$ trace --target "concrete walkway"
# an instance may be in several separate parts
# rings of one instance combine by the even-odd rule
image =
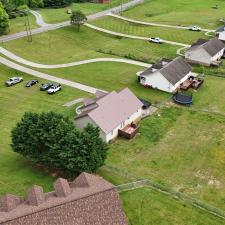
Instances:
[[[134,39],[141,40],[149,41],[149,37],[144,37],[140,36],[130,35],[125,34],[112,31],[102,28],[86,23],[85,26],[86,26],[97,31],[98,31],[112,35],[117,36],[128,38]],[[165,40],[164,39],[164,43],[166,43],[172,45],[184,47],[189,47],[191,46],[183,43],[176,42]]]
[[[140,66],[145,67],[149,67],[152,65],[150,64],[149,64],[137,61],[127,59],[115,58],[98,58],[80,61],[63,64],[51,65],[40,64],[29,61],[18,56],[2,47],[0,47],[0,53],[9,58],[12,60],[24,65],[36,68],[52,69],[69,67],[82,65],[85,64],[100,62],[112,62],[125,63]]]
[[[83,102],[83,98],[78,98],[80,99],[76,99],[72,101],[66,103],[62,106],[69,107],[70,107],[78,103],[79,103]]]
[[[42,15],[36,11],[32,10],[28,11],[35,16],[36,20],[36,24],[40,26],[40,27],[44,27],[52,25],[44,22],[46,21],[44,21]]]
[[[121,9],[124,10],[126,10],[144,2],[144,0],[133,0],[129,2],[122,5],[122,7],[120,6],[115,7],[107,10],[103,11],[87,16],[88,20],[92,20],[100,18],[106,15],[111,12],[113,13],[117,13],[121,11]],[[38,34],[44,32],[57,29],[68,26],[70,25],[70,21],[66,21],[64,22],[55,24],[51,24],[47,26],[43,26],[42,27],[34,29],[31,30],[32,35]],[[22,38],[27,36],[26,30],[15,34],[7,35],[0,37],[0,42],[6,42],[17,39]],[[39,22],[43,25],[45,24],[48,25],[45,23],[43,24],[43,20],[42,18],[42,22],[39,19]]]
[[[14,69],[28,74],[39,78],[48,80],[54,82],[55,82],[72,87],[89,93],[94,94],[99,90],[100,91],[106,92],[106,91],[95,88],[85,85],[71,81],[53,76],[48,74],[36,71],[29,68],[24,67],[11,61],[0,56],[0,63],[6,66]]]
[[[171,28],[180,29],[184,29],[186,30],[190,28],[186,26],[179,26],[171,25],[156,23],[141,21],[128,18],[118,15],[111,13],[109,13],[108,16],[111,16],[125,21],[134,23],[142,25],[153,26],[162,27]],[[202,31],[209,32],[207,33],[211,32],[215,32],[215,30],[206,29],[202,29]]]

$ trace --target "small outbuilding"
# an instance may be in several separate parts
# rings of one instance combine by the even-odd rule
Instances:
[[[216,34],[217,34],[219,40],[224,41],[225,41],[225,23],[224,25],[220,27],[220,28],[216,30]]]
[[[100,136],[104,141],[109,142],[115,139],[118,135],[122,134],[128,138],[132,138],[138,131],[138,125],[141,119],[142,115],[142,109],[143,103],[127,88],[126,88],[119,92],[114,91],[110,93],[106,93],[96,92],[96,98],[92,99],[85,99],[83,107],[79,107],[79,114],[75,118],[75,125],[79,128],[84,128],[87,124],[91,124],[100,128]]]
[[[192,74],[192,69],[190,65],[181,57],[178,57],[173,60],[163,59],[159,62],[155,64],[154,64],[149,68],[143,72],[140,72],[136,75],[138,75],[138,79],[141,85],[152,88],[161,90],[167,92],[171,93],[176,92],[176,91],[184,81],[186,81]]]
[[[185,55],[185,59],[189,62],[203,65],[208,66],[212,65],[219,66],[220,62],[221,64],[221,59],[224,53],[225,45],[223,42],[216,37],[209,40],[201,39],[200,39],[195,43],[186,51]]]

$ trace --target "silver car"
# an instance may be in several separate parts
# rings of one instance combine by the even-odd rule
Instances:
[[[8,86],[11,86],[21,82],[23,81],[23,78],[21,77],[13,77],[11,78],[4,83]]]

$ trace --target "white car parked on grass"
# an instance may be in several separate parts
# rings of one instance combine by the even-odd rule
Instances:
[[[8,86],[11,86],[21,82],[23,81],[23,78],[21,77],[13,77],[11,78],[4,83]]]
[[[153,37],[149,39],[149,41],[154,43],[161,44],[164,42],[161,38],[157,37]]]
[[[61,85],[59,84],[54,84],[48,89],[47,93],[48,91],[48,94],[53,94],[61,90]]]
[[[193,31],[201,31],[201,28],[198,26],[193,26],[188,28],[190,29],[188,30]]]

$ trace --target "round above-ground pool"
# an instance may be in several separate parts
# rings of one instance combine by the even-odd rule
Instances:
[[[173,101],[178,104],[185,105],[191,105],[193,102],[192,96],[190,96],[180,93],[178,93],[173,96]]]

